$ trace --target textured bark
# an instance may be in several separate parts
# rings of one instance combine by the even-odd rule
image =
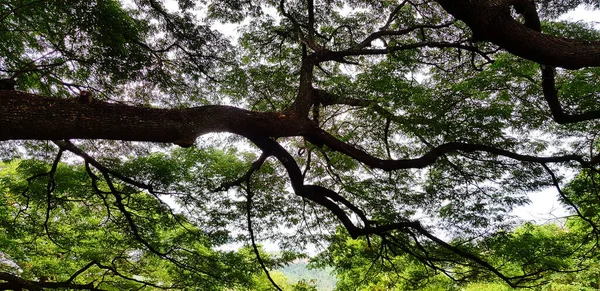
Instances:
[[[473,30],[473,39],[477,41],[489,41],[518,56],[546,65],[571,69],[576,69],[584,67],[595,67],[600,66],[600,41],[591,42],[569,39],[562,37],[547,35],[530,28],[514,19],[510,13],[511,6],[527,18],[528,14],[536,12],[531,11],[532,2],[527,0],[436,0],[447,12],[466,23]]]
[[[49,140],[64,139],[103,139],[137,141],[170,142],[184,146],[191,146],[196,137],[211,132],[229,132],[247,136],[262,136],[277,137],[301,135],[313,127],[308,120],[273,112],[253,112],[229,106],[212,105],[185,109],[162,109],[112,104],[96,101],[91,104],[80,104],[75,97],[71,100],[52,98],[19,92],[2,90],[0,94],[0,140],[29,139]]]

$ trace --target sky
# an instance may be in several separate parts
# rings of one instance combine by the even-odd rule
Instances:
[[[596,22],[596,28],[600,29],[600,10],[588,10],[583,6],[579,6],[578,8],[560,17],[561,20],[580,21],[592,22]]]

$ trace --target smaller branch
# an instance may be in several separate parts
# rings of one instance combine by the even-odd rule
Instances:
[[[422,42],[393,46],[389,46],[385,48],[375,49],[356,48],[339,51],[328,51],[317,55],[317,61],[319,62],[343,60],[345,57],[352,56],[375,55],[383,55],[395,52],[427,47],[432,48],[456,48],[477,53],[489,62],[493,62],[486,53],[473,46],[459,43],[447,42],[434,42],[426,41]]]
[[[330,42],[341,29],[345,29],[348,31],[349,37],[349,41],[352,42],[353,42],[354,38],[354,34],[351,26],[346,24],[342,24],[334,29],[330,34],[329,37],[323,36],[324,39]]]
[[[392,159],[390,149],[388,138],[389,138],[389,131],[391,120],[391,118],[386,118],[386,122],[384,128],[384,138],[383,136],[386,151],[388,158],[388,159]]]
[[[559,194],[565,201],[569,205],[574,209],[578,217],[579,217],[585,221],[591,226],[594,231],[593,232],[596,238],[597,242],[599,237],[600,232],[596,224],[582,213],[580,211],[576,204],[563,192],[560,186],[557,178],[553,171],[543,162],[542,166],[551,177],[553,185],[557,190]]]
[[[310,40],[312,41],[314,37],[315,33],[315,26],[314,7],[314,0],[308,0],[307,6],[308,14],[308,32]]]
[[[267,277],[273,286],[275,288],[280,291],[283,291],[272,278],[269,271],[261,257],[257,246],[255,241],[254,232],[252,226],[251,214],[252,202],[252,198],[254,194],[251,191],[249,187],[249,178],[248,176],[247,191],[248,191],[246,207],[247,221],[248,229],[250,236],[253,249],[255,255]]]
[[[111,272],[117,276],[129,281],[131,281],[142,284],[146,286],[150,286],[155,288],[167,290],[169,289],[173,289],[173,287],[169,286],[163,286],[144,281],[139,280],[131,277],[126,276],[119,272],[115,267],[111,266],[104,265],[98,262],[94,262],[95,265],[101,269],[103,269]]]
[[[370,167],[381,169],[387,171],[411,168],[424,168],[436,162],[439,157],[452,152],[475,152],[480,151],[517,160],[523,162],[546,163],[558,163],[575,161],[587,168],[591,168],[590,163],[585,161],[581,156],[575,155],[570,155],[547,157],[540,157],[520,154],[486,145],[457,142],[451,142],[440,145],[432,149],[419,158],[412,159],[392,160],[385,160],[372,156],[364,151],[341,141],[325,131],[321,130],[306,139],[312,143],[326,145],[330,148],[353,158],[361,162]]]
[[[363,41],[352,48],[354,50],[358,50],[370,46],[371,42],[377,39],[381,38],[385,36],[400,36],[408,34],[416,30],[421,30],[425,28],[437,29],[442,28],[448,27],[454,24],[452,22],[448,22],[443,24],[437,25],[433,25],[425,24],[417,25],[403,29],[399,30],[380,30],[369,35]]]
[[[95,263],[96,262],[92,261],[74,273],[71,276],[65,283],[69,283],[69,284],[79,275],[84,272],[91,267],[95,265]]]
[[[476,263],[493,273],[507,283],[510,287],[517,287],[511,280],[512,278],[504,275],[497,269],[485,261],[474,254],[451,245],[432,234],[424,228],[421,225],[418,221],[407,221],[385,225],[369,229],[370,228],[361,229],[362,235],[369,234],[377,234],[381,235],[392,230],[399,230],[405,233],[410,233],[406,228],[410,228],[415,230],[435,243],[440,246],[463,258],[467,259]],[[430,259],[425,258],[426,262],[436,269],[441,270],[441,269],[432,265],[431,257]]]
[[[62,149],[67,150],[84,159],[85,162],[91,164],[101,172],[105,172],[113,176],[126,183],[130,184],[139,188],[144,189],[152,193],[154,191],[152,186],[134,180],[121,174],[106,167],[97,161],[82,150],[69,141],[67,140],[54,140],[52,141]]]
[[[6,18],[12,14],[16,14],[16,12],[29,6],[30,6],[45,2],[47,0],[37,0],[39,1],[34,1],[27,3],[22,4],[21,6],[13,7],[12,7],[2,15],[0,15],[0,22],[2,22],[6,20]],[[24,2],[19,2],[22,3]]]
[[[45,216],[44,227],[46,234],[50,241],[52,241],[55,245],[60,246],[51,236],[49,231],[48,224],[50,218],[50,214],[52,207],[52,194],[55,190],[56,184],[54,180],[54,176],[63,153],[63,149],[59,149],[59,151],[52,165],[51,169],[48,174],[49,179],[46,190],[47,204]]]
[[[579,114],[566,114],[563,109],[558,99],[558,90],[556,89],[555,76],[555,71],[554,67],[546,66],[541,65],[542,79],[542,89],[545,99],[548,104],[554,120],[560,124],[566,124],[598,119],[600,118],[600,110],[596,110]]]
[[[264,151],[258,159],[252,163],[249,169],[244,175],[233,181],[224,183],[217,188],[211,191],[213,192],[226,191],[232,187],[236,186],[240,186],[244,182],[248,181],[253,174],[254,173],[259,170],[269,156],[271,156],[271,153]]]
[[[405,0],[397,6],[395,8],[390,14],[387,21],[386,22],[380,29],[381,30],[388,30],[391,24],[397,17],[397,15],[404,6],[408,1],[409,0]]]
[[[312,149],[309,149],[307,153],[307,155],[306,164],[303,172],[302,173],[302,178],[305,179],[309,169],[310,169],[311,165],[312,153]]]
[[[298,34],[298,36],[301,40],[305,38],[303,33],[301,27],[295,18],[290,14],[286,12],[285,5],[285,0],[280,0],[279,7],[280,11],[284,17],[285,16],[290,21],[296,30],[296,31]]]

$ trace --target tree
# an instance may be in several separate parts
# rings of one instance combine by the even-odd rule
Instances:
[[[37,166],[29,181],[44,177],[46,203],[17,215],[46,217],[42,231],[52,245],[61,246],[47,222],[74,197],[88,193],[78,188],[60,192],[57,171],[61,161],[82,166],[88,177],[78,185],[93,194],[84,198],[104,212],[85,214],[96,219],[116,219],[127,242],[182,270],[182,275],[206,273],[211,270],[238,278],[224,261],[209,265],[215,247],[232,242],[250,242],[263,270],[269,271],[256,247],[256,239],[275,239],[286,249],[299,250],[307,243],[322,243],[335,238],[335,228],[341,224],[350,237],[379,242],[386,253],[403,254],[460,282],[485,272],[513,287],[535,285],[548,270],[541,263],[509,273],[470,243],[516,225],[510,214],[511,208],[527,203],[527,193],[551,185],[561,190],[561,172],[584,169],[595,172],[600,159],[594,149],[600,113],[596,102],[600,91],[600,32],[585,24],[555,21],[557,16],[583,3],[599,8],[598,1],[533,0],[339,1],[178,1],[171,6],[155,0],[122,3],[115,1],[31,1],[9,0],[0,5],[0,69],[5,76],[0,93],[0,134],[4,160],[32,159],[47,166]],[[181,219],[199,229],[184,235],[206,237],[207,261],[173,253],[176,240],[162,238],[175,235],[152,230]],[[35,276],[26,280],[6,272],[3,281],[27,288],[53,287]],[[220,23],[240,24],[239,40],[231,42],[214,28]],[[181,206],[171,211],[161,200],[167,197]],[[82,288],[67,277],[56,278],[57,283]],[[24,187],[22,197],[30,197],[35,189]],[[75,218],[59,218],[56,226]],[[6,210],[13,201],[3,197]],[[191,149],[173,149],[169,144]]]
[[[89,178],[87,170],[83,167],[71,167],[57,163],[49,170],[43,162],[28,160],[2,165],[3,179],[0,183],[2,191],[2,211],[0,215],[0,226],[3,230],[0,240],[0,247],[8,263],[0,264],[1,276],[5,283],[0,283],[0,288],[4,290],[20,290],[25,287],[30,290],[53,289],[131,290],[145,286],[149,288],[161,289],[166,287],[184,289],[192,287],[207,290],[221,290],[221,286],[254,286],[246,279],[261,273],[253,264],[253,257],[243,253],[219,252],[211,249],[212,243],[219,235],[206,235],[182,215],[170,215],[160,208],[168,207],[159,201],[138,193],[131,193],[136,199],[125,198],[139,205],[127,204],[127,208],[136,210],[129,212],[118,212],[121,202],[115,197],[108,196],[110,186],[100,183],[95,186],[97,193],[91,187],[83,187]],[[122,231],[129,226],[136,226],[129,235]],[[121,190],[125,185],[113,185]],[[130,235],[140,237],[133,240]]]

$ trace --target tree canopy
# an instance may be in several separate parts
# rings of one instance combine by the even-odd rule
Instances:
[[[303,256],[310,245],[321,251],[315,264],[334,266],[339,279],[338,290],[357,288],[416,288],[420,286],[460,286],[480,282],[512,287],[541,286],[551,278],[574,283],[574,272],[596,287],[600,198],[596,183],[600,161],[597,139],[600,127],[600,31],[589,23],[561,21],[557,17],[581,5],[600,10],[600,2],[592,0],[409,0],[397,1],[327,0],[193,1],[187,0],[71,1],[5,0],[0,6],[0,218],[0,288],[16,290],[69,289],[102,290],[151,289],[256,290],[266,288],[308,290],[315,287],[306,282],[287,286],[269,270]],[[522,221],[511,213],[514,208],[529,203],[528,194],[552,186],[572,216],[543,227]],[[278,257],[264,253],[259,242],[276,242],[282,250]],[[226,251],[234,244],[247,245],[238,251]]]

